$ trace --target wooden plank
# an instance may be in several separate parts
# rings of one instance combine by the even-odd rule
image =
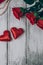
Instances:
[[[26,7],[26,4],[21,0],[22,1],[19,0],[19,2],[15,1],[13,1],[10,3],[9,12],[10,10],[9,17],[10,15],[9,22],[9,29],[10,31],[11,27],[15,27],[15,26],[19,28],[20,27],[22,27],[25,31],[24,35],[16,40],[15,41],[13,37],[11,33],[11,35],[13,39],[8,45],[9,46],[8,50],[9,48],[8,52],[9,50],[9,55],[8,53],[9,57],[8,55],[9,65],[26,65],[26,61],[25,63],[26,59],[25,54],[25,50],[26,36],[26,31],[27,33],[27,61],[28,65],[35,65],[42,64],[43,65],[43,56],[42,58],[43,54],[43,51],[42,53],[43,49],[43,31],[36,26],[37,25],[32,26],[29,22],[29,20],[27,20],[27,32],[26,29],[26,21],[25,17],[23,18],[19,21],[13,16],[12,11],[12,7],[22,7],[20,6],[25,7]],[[13,4],[12,5],[12,3],[13,3]],[[28,8],[28,5],[27,6]],[[12,24],[12,22],[13,22],[13,23]],[[40,34],[41,34],[41,35],[40,36]],[[21,41],[22,41],[22,42],[21,43]]]
[[[43,47],[42,48],[43,44],[43,39],[42,41],[43,37],[43,33],[42,35],[43,31],[43,30],[42,30],[38,27],[36,26],[38,25],[33,25],[33,26],[29,23],[30,24],[30,35],[29,42],[29,46],[28,44],[30,51],[30,58],[29,59],[31,60],[31,64],[35,65],[35,64],[39,65],[40,63],[42,65],[41,61],[42,63],[43,61],[42,57],[43,58],[41,55],[43,55],[43,51],[42,53]],[[27,6],[28,8],[28,5]],[[28,21],[29,22],[29,19]]]
[[[20,21],[16,19],[13,15],[12,11],[12,7],[26,7],[26,4],[22,1],[24,0],[19,0],[17,3],[17,0],[16,1],[12,0],[11,4],[10,2],[9,11],[9,17],[10,15],[9,20],[9,29],[13,28],[11,27],[15,27],[19,28],[20,27],[24,29],[25,31],[23,35],[17,39],[15,40],[12,35],[11,33],[11,35],[13,40],[9,43],[8,48],[9,46],[9,50],[7,51],[9,51],[8,55],[10,56],[8,56],[9,60],[8,58],[9,62],[9,65],[17,65],[15,64],[19,65],[23,65],[25,63],[26,65],[26,62],[22,60],[25,60],[25,50],[26,38],[26,18],[25,17],[20,20]]]
[[[43,29],[42,31],[39,27],[38,28],[36,24],[32,26],[33,25],[31,25],[29,20],[27,20],[28,24],[28,29],[29,27],[30,25],[30,30],[29,28],[28,30],[30,34],[28,34],[29,39],[28,42],[29,40],[28,47],[28,51],[29,49],[28,54],[28,60],[30,60],[30,65],[43,65]],[[29,5],[26,6],[29,7]],[[30,52],[29,53],[29,51],[30,51]],[[29,56],[29,54],[30,54],[30,55]],[[29,63],[28,62],[28,64],[29,64]]]
[[[0,65],[6,65],[7,63],[7,42],[1,42],[0,40]],[[0,16],[0,35],[2,35],[5,29],[6,31],[7,29],[7,17],[6,13],[7,15],[7,11],[4,15]]]

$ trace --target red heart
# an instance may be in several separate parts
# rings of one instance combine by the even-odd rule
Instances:
[[[32,13],[26,13],[26,17],[29,19],[31,24],[34,25],[35,23],[36,16],[35,18],[34,13],[30,12]]]
[[[4,2],[6,0],[0,0],[0,3]]]
[[[13,14],[16,18],[20,20],[20,17],[24,16],[23,15],[23,14],[20,8],[18,7],[14,8],[12,8]]]
[[[11,39],[10,32],[6,30],[7,31],[4,31],[3,35],[0,35],[0,41],[11,41]]]
[[[18,28],[14,27],[10,29],[12,30],[11,31],[13,35],[14,39],[16,39],[24,33],[24,30],[22,28],[16,29]]]
[[[42,30],[43,28],[43,20],[41,19],[40,18],[37,22],[37,26],[41,28]]]

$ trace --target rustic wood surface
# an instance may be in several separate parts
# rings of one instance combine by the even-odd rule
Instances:
[[[0,16],[0,35],[4,33],[2,32],[7,29],[10,31],[10,30],[12,27],[16,27],[19,28],[20,27],[24,29],[25,31],[23,35],[17,39],[15,40],[12,35],[11,33],[12,39],[12,41],[10,42],[0,42],[0,65],[43,65],[43,30],[42,30],[38,27],[36,25],[32,26],[29,21],[26,17],[21,18],[20,21],[15,18],[12,12],[12,8],[15,7],[25,7],[23,8],[28,7],[30,6],[28,5],[22,0],[17,0],[19,1],[15,0],[12,0],[10,3],[7,11],[4,15]]]

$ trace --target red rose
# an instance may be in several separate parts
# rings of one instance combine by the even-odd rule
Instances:
[[[32,13],[26,13],[26,17],[29,19],[31,24],[34,25],[35,24],[36,16],[34,16],[34,13],[30,12]]]
[[[6,0],[0,0],[0,3],[4,2]]]
[[[12,8],[13,14],[16,18],[20,20],[20,19],[23,15],[23,13],[19,7],[15,8]]]
[[[43,28],[43,20],[41,19],[40,18],[37,22],[37,26],[41,28],[42,30]]]

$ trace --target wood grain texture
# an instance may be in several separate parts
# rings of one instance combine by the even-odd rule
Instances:
[[[6,65],[7,63],[7,42],[1,42],[0,40],[0,65]],[[0,16],[0,35],[2,35],[5,29],[6,31],[7,29],[7,17],[6,13],[7,15],[7,11],[4,15]]]
[[[18,3],[17,0],[16,1],[12,0],[9,7],[9,14],[10,12],[9,17],[9,29],[13,28],[11,27],[23,28],[25,32],[24,33],[22,36],[15,40],[12,35],[11,33],[11,35],[13,40],[10,42],[8,46],[9,46],[9,50],[7,51],[9,51],[8,55],[10,56],[8,56],[9,60],[9,65],[22,65],[22,61],[24,57],[25,59],[25,49],[26,37],[26,21],[25,16],[23,19],[22,17],[20,21],[15,18],[12,12],[12,7],[26,7],[26,5],[22,0],[18,0]]]
[[[0,35],[4,33],[2,32],[7,29],[10,31],[12,37],[12,41],[10,42],[0,42],[0,65],[43,65],[43,29],[42,31],[39,27],[38,28],[36,24],[32,26],[30,23],[31,22],[27,19],[26,18],[26,17],[21,18],[20,21],[15,18],[12,12],[12,8],[15,7],[25,7],[23,8],[27,7],[31,7],[29,5],[25,5],[27,4],[22,0],[17,0],[19,1],[15,0],[12,0],[9,5],[7,12],[2,16],[0,16]],[[15,40],[12,35],[11,31],[9,30],[13,27],[15,27],[20,28],[20,27],[24,29],[25,32],[24,33],[22,36]],[[35,4],[34,2],[33,6]]]
[[[40,29],[36,24],[32,26],[29,21],[30,20],[26,20],[29,22],[30,27],[29,31],[30,33],[29,38],[29,42],[28,46],[30,51],[30,58],[29,58],[31,62],[32,65],[41,65],[39,64],[43,65],[43,30]],[[28,4],[27,7],[29,7]],[[28,25],[28,27],[29,27],[29,26]],[[29,53],[29,52],[28,51],[28,53]]]
[[[10,22],[9,25],[11,26],[9,28],[13,27],[15,26],[19,28],[20,27],[24,28],[25,31],[24,36],[23,36],[17,39],[17,40],[15,40],[13,39],[13,41],[12,42],[10,42],[10,44],[9,44],[9,65],[16,65],[17,64],[17,65],[26,65],[26,60],[27,60],[27,65],[39,65],[40,64],[42,65],[43,64],[43,60],[42,60],[43,59],[42,56],[43,56],[43,52],[42,51],[43,51],[43,31],[39,28],[36,25],[32,26],[29,22],[29,20],[26,20],[25,17],[24,18],[21,18],[21,20],[19,21],[13,16],[11,9],[12,9],[12,7],[21,7],[22,6],[22,7],[26,7],[27,6],[28,7],[28,6],[30,7],[29,5],[27,5],[21,0],[22,1],[16,2],[16,1],[13,2],[13,1],[10,3],[10,8],[9,9],[10,9],[10,19],[9,20],[10,20]],[[27,53],[27,59],[26,59],[26,56],[25,53]],[[27,49],[25,45],[26,45],[27,42]],[[27,37],[26,37],[26,33],[27,33]],[[11,4],[11,3],[14,3],[14,4]],[[26,42],[26,40],[28,41]],[[35,3],[33,4],[34,5]],[[27,51],[27,52],[24,51]],[[12,23],[12,22],[14,22]],[[26,26],[28,26],[26,27]],[[28,29],[26,30],[26,29]],[[26,39],[26,38],[28,38]],[[26,23],[27,22],[27,23]],[[12,34],[11,34],[12,35]],[[12,37],[13,38],[13,37]],[[21,41],[22,41],[22,42]],[[26,48],[26,49],[25,49]]]

